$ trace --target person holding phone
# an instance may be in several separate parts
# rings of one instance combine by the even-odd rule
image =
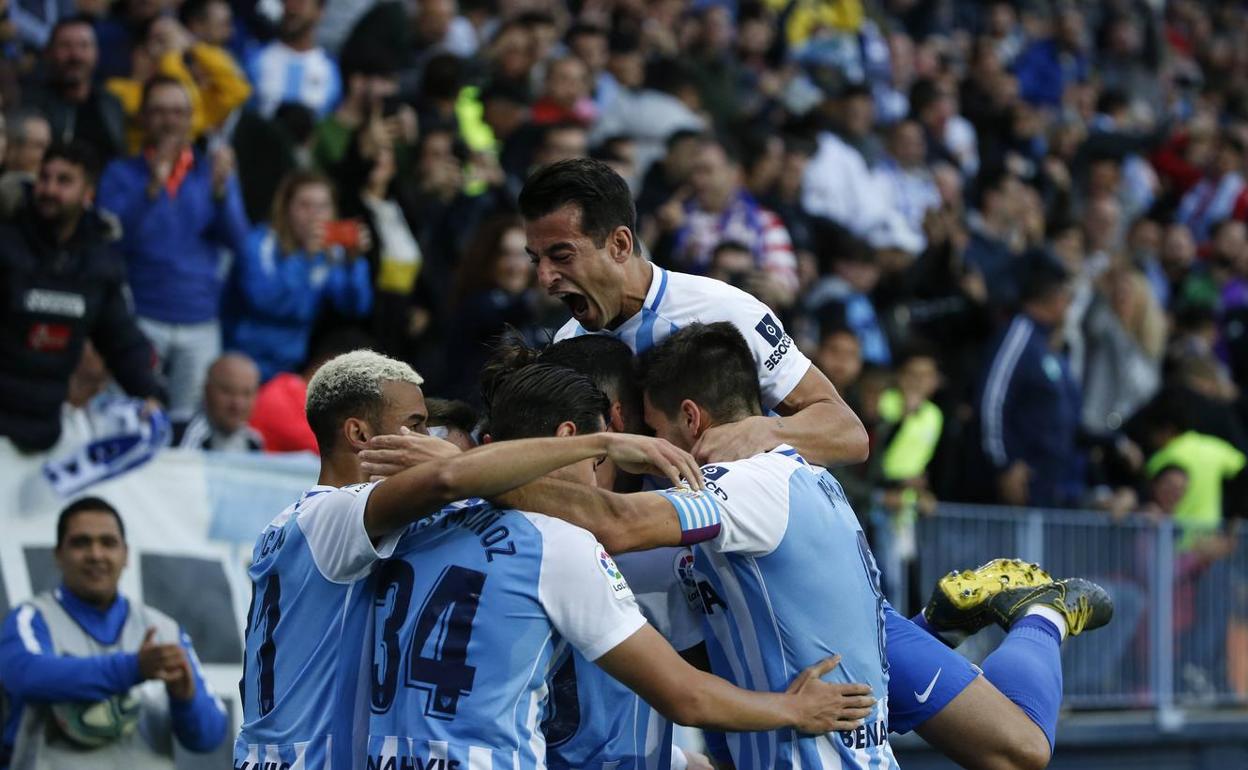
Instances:
[[[347,318],[363,318],[370,312],[374,298],[368,260],[358,258],[372,247],[371,230],[356,220],[337,220],[332,187],[328,179],[313,171],[294,171],[284,179],[275,198],[271,223],[256,228],[247,239],[247,244],[235,267],[230,296],[226,304],[225,346],[246,353],[259,365],[263,382],[281,372],[296,371],[306,358],[310,335],[320,315],[330,308]]]

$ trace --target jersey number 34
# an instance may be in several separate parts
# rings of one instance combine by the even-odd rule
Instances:
[[[482,572],[457,566],[448,566],[439,577],[419,609],[406,652],[407,666],[402,663],[403,651],[400,647],[400,632],[405,626],[411,606],[414,578],[413,566],[402,560],[389,561],[380,573],[374,600],[375,618],[389,611],[377,627],[377,648],[374,655],[371,695],[371,709],[377,713],[387,713],[395,700],[400,672],[404,672],[404,685],[428,692],[425,715],[447,720],[455,718],[460,698],[472,692],[476,668],[467,664],[467,651],[486,575]]]

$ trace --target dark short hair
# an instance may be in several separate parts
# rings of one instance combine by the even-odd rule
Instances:
[[[185,25],[189,25],[206,17],[208,8],[215,3],[228,4],[228,0],[186,0],[179,9],[177,14],[180,22]]]
[[[58,159],[81,169],[90,184],[94,185],[98,179],[100,172],[100,163],[98,154],[92,146],[81,140],[76,139],[69,142],[55,142],[49,146],[42,160],[42,164],[47,164],[50,160]]]
[[[1071,276],[1062,264],[1054,256],[1044,251],[1036,250],[1023,256],[1021,261],[1022,283],[1020,299],[1023,303],[1046,300],[1069,283]]]
[[[51,44],[62,31],[72,26],[84,25],[91,29],[94,35],[95,24],[91,17],[84,14],[76,14],[59,19],[53,26],[48,36],[46,44],[49,48]]]
[[[432,426],[443,426],[460,430],[471,435],[480,422],[480,417],[476,409],[466,401],[435,398],[426,398],[426,405],[428,412],[427,425]]]
[[[637,378],[633,353],[627,344],[618,339],[605,335],[589,334],[563,340],[547,347],[538,354],[537,360],[541,363],[565,367],[588,377],[610,399],[618,400],[623,406],[626,415],[640,421],[642,412],[640,385]]]
[[[640,254],[640,244],[636,236],[636,209],[627,182],[607,164],[597,160],[577,158],[560,161],[539,169],[526,182],[519,196],[519,208],[524,220],[534,221],[568,205],[575,205],[581,211],[581,229],[598,247],[602,247],[611,233],[621,226],[628,228],[633,235],[633,251]]]
[[[574,422],[579,435],[600,432],[609,413],[610,403],[606,396],[588,377],[565,367],[535,362],[499,377],[492,387],[488,404],[488,423],[491,436],[498,440],[553,436],[559,425],[565,422]]]
[[[142,91],[140,113],[145,110],[149,102],[152,92],[156,89],[162,87],[176,87],[182,91],[187,97],[189,104],[190,100],[190,94],[185,84],[181,81],[169,75],[157,74],[148,79],[144,84]]]
[[[681,329],[642,356],[640,366],[642,386],[652,405],[669,416],[677,412],[682,401],[690,398],[720,423],[762,413],[761,396],[756,365],[748,345],[736,327],[726,321],[707,324],[695,323]]]
[[[81,513],[88,512],[101,512],[111,514],[116,521],[123,543],[126,539],[125,526],[117,510],[109,503],[100,497],[88,496],[73,501],[60,512],[57,523],[56,547],[58,551],[62,547],[67,532],[70,519]]]

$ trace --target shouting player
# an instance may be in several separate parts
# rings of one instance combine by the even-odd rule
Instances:
[[[626,182],[605,164],[590,160],[569,160],[549,165],[531,176],[519,198],[530,256],[537,264],[539,282],[549,294],[562,298],[574,314],[556,340],[593,332],[615,336],[640,355],[683,326],[696,322],[729,321],[746,339],[759,383],[763,409],[781,416],[757,415],[704,430],[692,447],[700,462],[731,462],[789,444],[813,464],[831,466],[862,461],[867,450],[863,429],[832,387],[785,333],[774,312],[749,295],[720,281],[663,270],[642,258],[634,233],[635,211]],[[1039,605],[1028,619],[1009,615],[1012,631],[981,672],[943,644],[935,631],[982,626],[1002,587],[1066,591],[1046,574],[1021,563],[1000,560],[966,576],[942,580],[931,618],[915,617],[926,629],[904,619],[885,601],[891,730],[901,733],[916,729],[926,740],[968,768],[1036,768],[1048,766],[1061,696],[1060,643],[1068,633],[1079,633],[1092,613],[1080,613],[1075,624]],[[1095,603],[1097,618],[1108,612],[1107,597],[1092,591],[1081,604]]]

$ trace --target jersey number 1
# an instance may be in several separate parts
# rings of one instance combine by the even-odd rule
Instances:
[[[420,608],[407,650],[406,685],[429,692],[426,715],[449,720],[455,717],[460,697],[470,694],[473,687],[476,668],[467,664],[467,650],[486,575],[481,572],[457,566],[449,566],[443,572]],[[414,583],[414,571],[410,564],[400,559],[388,563],[380,575],[374,602],[376,610],[383,610],[389,603],[390,611],[379,631],[377,661],[373,666],[372,707],[375,712],[383,713],[389,710],[396,694],[402,654],[399,645],[399,633],[407,620]]]

